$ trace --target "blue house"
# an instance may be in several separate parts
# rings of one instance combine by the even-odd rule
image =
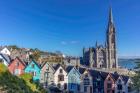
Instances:
[[[77,93],[80,92],[80,82],[81,84],[80,74],[78,70],[73,66],[68,66],[66,69],[66,70],[68,73],[68,88],[69,92],[73,93]]]
[[[29,73],[33,75],[33,80],[35,81],[39,81],[40,79],[40,73],[41,69],[39,65],[37,65],[39,64],[34,61],[31,61],[26,67],[25,69],[25,73]]]
[[[104,74],[102,77],[102,73],[98,71],[94,70],[89,70],[89,72],[92,77],[93,89],[93,93],[104,93],[104,80],[103,78]]]

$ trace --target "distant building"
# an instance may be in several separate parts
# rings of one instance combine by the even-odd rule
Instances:
[[[105,68],[117,68],[118,66],[117,58],[116,47],[116,31],[115,26],[113,20],[112,9],[110,8],[109,14],[108,29],[107,27],[106,37],[106,41],[104,46],[102,45],[98,45],[98,44],[96,41],[96,46],[95,47],[91,47],[87,49],[85,48],[83,48],[83,63],[88,66],[90,67]]]
[[[5,54],[9,56],[11,55],[11,54],[10,50],[6,47],[5,47],[1,49],[0,52],[0,53]]]
[[[63,59],[63,64],[66,66],[80,66],[80,58],[76,57],[73,57],[69,56],[71,57],[68,56],[64,58]]]

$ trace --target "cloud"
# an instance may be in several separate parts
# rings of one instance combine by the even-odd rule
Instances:
[[[77,44],[79,42],[77,41],[68,41],[70,42],[65,41],[61,41],[62,46],[63,45],[65,45],[70,44],[68,45],[73,44]]]
[[[72,41],[69,43],[73,44],[77,44],[79,42],[77,41]]]
[[[66,41],[62,41],[61,44],[63,45],[67,45],[67,42]]]

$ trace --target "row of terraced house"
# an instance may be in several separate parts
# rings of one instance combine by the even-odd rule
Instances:
[[[58,88],[63,91],[65,91],[71,93],[130,93],[131,89],[131,86],[130,86],[132,82],[130,78],[127,76],[120,75],[117,73],[110,73],[98,71],[88,68],[77,66],[57,64],[50,64],[50,62],[44,62],[41,64],[37,64],[39,63],[33,60],[27,63],[20,59],[20,57],[17,57],[11,60],[8,56],[6,58],[6,54],[2,54],[1,52],[0,57],[5,61],[3,61],[4,63],[8,68],[11,73],[18,76],[24,73],[31,73],[29,74],[33,75],[33,81],[41,82],[39,83],[43,85],[43,86],[47,88],[53,86],[54,86]]]

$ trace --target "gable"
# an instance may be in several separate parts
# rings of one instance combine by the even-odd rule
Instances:
[[[9,67],[12,66],[14,67],[18,65],[18,67],[22,67],[20,66],[25,67],[25,65],[20,61],[16,59],[12,61],[9,65]]]
[[[59,67],[55,72],[54,74],[60,74],[60,69],[62,69],[63,73],[63,74],[67,74],[67,73],[62,66],[59,66]]]
[[[1,53],[5,54],[10,55],[10,51],[5,47],[5,48],[1,50]]]
[[[70,72],[69,71],[68,76],[75,75],[75,76],[80,77],[80,73],[74,68],[72,68]]]
[[[119,84],[124,84],[124,82],[121,76],[120,75],[116,82],[117,84],[121,83]]]
[[[108,75],[105,81],[109,81],[109,80],[113,83],[114,83],[114,79],[112,78],[111,74],[108,74]]]
[[[25,70],[28,70],[26,69],[31,70],[36,70],[40,71],[40,67],[39,66],[36,62],[33,61],[31,62],[26,66]]]
[[[46,63],[45,64],[41,69],[41,71],[46,71],[47,68],[48,70],[54,72],[54,70],[52,66],[50,64]]]

